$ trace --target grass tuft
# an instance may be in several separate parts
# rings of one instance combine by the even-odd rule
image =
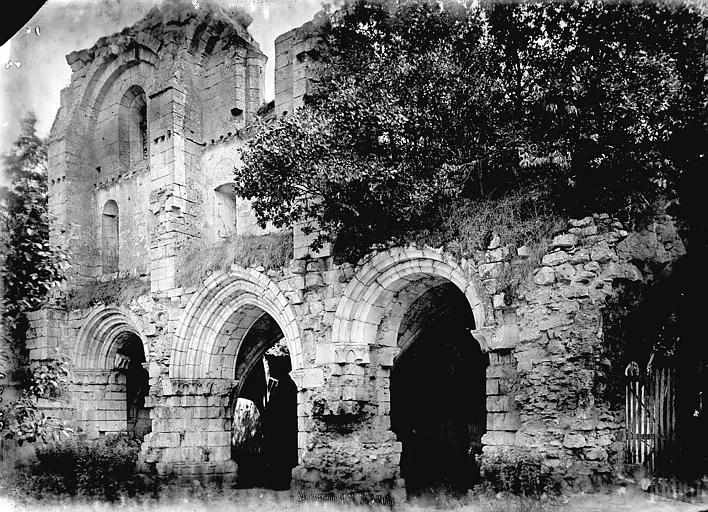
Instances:
[[[84,284],[68,291],[66,303],[68,309],[83,309],[99,304],[109,304],[113,303],[124,304],[150,292],[150,282],[136,277],[127,277],[125,278],[119,278],[104,282],[96,281]]]
[[[235,236],[227,238],[212,245],[195,249],[187,257],[183,265],[177,271],[177,283],[182,286],[198,285],[210,274],[218,270],[228,271],[233,262],[245,268],[252,267],[262,267],[267,270],[285,267],[293,256],[293,241],[291,232],[286,232],[256,236]]]

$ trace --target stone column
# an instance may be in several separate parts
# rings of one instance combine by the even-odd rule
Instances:
[[[495,452],[516,444],[516,432],[520,425],[519,414],[516,410],[511,389],[511,384],[516,377],[516,360],[510,350],[499,349],[501,350],[489,353],[489,365],[487,369],[486,392],[487,425],[486,432],[482,438],[483,448],[484,453]]]

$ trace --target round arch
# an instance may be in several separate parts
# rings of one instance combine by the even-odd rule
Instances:
[[[244,269],[234,265],[230,272],[218,271],[206,280],[202,289],[192,297],[185,310],[175,337],[171,353],[169,374],[171,378],[183,379],[214,378],[233,378],[231,374],[234,370],[240,344],[255,322],[265,314],[270,315],[283,333],[290,353],[292,369],[301,369],[303,365],[302,344],[293,309],[288,300],[275,282],[263,274],[252,269]],[[237,343],[229,343],[235,337]]]
[[[107,90],[126,72],[135,67],[145,65],[154,70],[160,66],[160,56],[150,48],[140,44],[135,44],[133,51],[121,52],[116,55],[107,55],[97,59],[91,65],[87,73],[92,79],[87,80],[84,89],[79,92],[81,100],[76,103],[77,108],[93,107],[94,111],[98,109],[101,100]]]
[[[471,309],[476,329],[491,324],[489,308],[483,300],[487,295],[463,267],[441,252],[429,249],[393,249],[374,255],[359,271],[347,286],[335,314],[332,331],[332,344],[365,346],[377,342],[389,346],[396,346],[399,328],[406,310],[421,294],[432,287],[451,282],[463,293]],[[387,325],[380,329],[385,318]]]
[[[148,160],[149,149],[149,141],[147,117],[147,95],[140,85],[132,85],[122,94],[118,110],[119,161],[126,169],[143,160]]]
[[[77,346],[74,359],[76,368],[83,370],[112,370],[115,356],[120,347],[120,339],[124,334],[129,333],[134,335],[141,340],[145,355],[149,353],[146,339],[136,327],[137,323],[127,311],[115,306],[101,306],[91,312],[79,333]]]

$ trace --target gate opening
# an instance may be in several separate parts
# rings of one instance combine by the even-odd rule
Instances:
[[[272,317],[264,313],[253,325],[244,339],[237,358],[236,378],[243,382],[233,408],[232,457],[238,464],[238,486],[243,488],[258,487],[273,489],[286,489],[290,488],[292,468],[297,465],[298,452],[297,441],[298,428],[297,421],[297,389],[289,374],[291,370],[290,356],[282,332]]]
[[[464,295],[453,284],[443,284],[430,289],[413,302],[402,321],[398,340],[401,351],[391,372],[391,427],[403,445],[400,467],[409,496],[442,491],[453,494],[464,493],[479,481],[479,470],[475,461],[476,454],[481,453],[481,439],[486,427],[485,369],[489,361],[468,330],[475,326],[472,312]]]

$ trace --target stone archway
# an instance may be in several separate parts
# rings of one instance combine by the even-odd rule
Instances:
[[[244,337],[239,348],[235,368],[236,385],[233,391],[235,403],[231,404],[233,420],[232,455],[239,465],[239,486],[284,489],[290,486],[292,468],[298,464],[298,449],[297,388],[290,375],[292,368],[287,346],[281,330],[270,315],[263,313],[254,323]],[[237,411],[243,401],[250,401],[258,412],[256,422],[244,421]]]
[[[348,345],[365,347],[378,341],[385,346],[396,347],[396,338],[403,311],[391,314],[390,305],[396,295],[411,282],[424,282],[428,287],[449,282],[456,286],[464,295],[469,303],[477,329],[493,323],[491,304],[481,286],[471,276],[471,272],[443,253],[428,249],[393,249],[376,255],[361,268],[347,286],[335,314],[332,331],[332,343],[336,346]],[[380,329],[384,315],[388,318],[389,324]],[[411,302],[416,298],[412,295],[407,299]]]
[[[187,306],[172,349],[169,372],[170,380],[177,386],[191,382],[198,388],[200,382],[216,382],[222,391],[220,396],[207,399],[206,417],[220,419],[221,430],[204,442],[198,434],[185,436],[180,448],[194,448],[186,445],[193,439],[198,440],[197,447],[209,450],[209,462],[228,462],[235,454],[239,467],[239,485],[283,488],[289,486],[291,469],[298,463],[297,424],[297,389],[289,373],[303,369],[303,358],[299,332],[292,307],[276,283],[257,271],[234,266],[231,272],[218,272],[206,280],[204,288],[193,297]],[[247,399],[256,404],[263,421],[265,455],[254,462],[233,447],[234,427],[239,428],[237,409],[239,399]],[[282,354],[269,360],[266,352],[282,341]],[[273,445],[288,447],[282,453]],[[283,402],[276,406],[272,404],[276,399]],[[273,363],[273,368],[267,369],[267,363]],[[286,437],[289,442],[279,444]],[[212,423],[204,422],[211,429]]]
[[[143,438],[151,429],[149,412],[145,407],[145,399],[149,391],[148,375],[145,368],[147,344],[136,327],[136,323],[125,310],[111,306],[96,309],[90,314],[79,333],[77,348],[74,359],[73,378],[77,408],[77,423],[81,429],[95,435],[99,434],[125,432]]]
[[[491,301],[469,269],[437,250],[395,249],[376,255],[363,265],[348,285],[336,311],[329,354],[322,352],[321,362],[376,364],[379,424],[390,425],[403,449],[396,474],[410,479],[410,491],[415,492],[438,484],[460,488],[471,484],[467,481],[449,482],[447,466],[462,468],[473,460],[473,455],[481,450],[481,439],[486,427],[486,409],[485,368],[488,363],[486,338],[478,335],[480,328],[494,324]],[[425,425],[415,423],[416,414],[430,414],[423,403],[416,403],[416,388],[427,382],[431,405],[440,405],[444,409]],[[463,414],[453,414],[451,401],[440,400],[434,393],[460,394],[460,387],[473,394]],[[460,436],[446,445],[441,437],[444,430],[440,425],[451,420]],[[426,442],[432,449],[425,454],[421,449],[426,443],[419,434],[410,432],[426,427],[428,435],[438,436]],[[411,471],[419,463],[427,464],[429,471]],[[452,366],[452,378],[445,371],[444,365]],[[439,469],[430,469],[433,462]]]
[[[203,289],[190,300],[186,308],[171,351],[169,377],[175,379],[228,378],[235,372],[236,346],[228,341],[235,335],[241,340],[251,326],[264,312],[271,316],[281,329],[289,350],[293,370],[303,368],[302,345],[292,306],[274,281],[263,274],[251,269],[244,269],[234,266],[231,272],[217,272],[207,279]]]

